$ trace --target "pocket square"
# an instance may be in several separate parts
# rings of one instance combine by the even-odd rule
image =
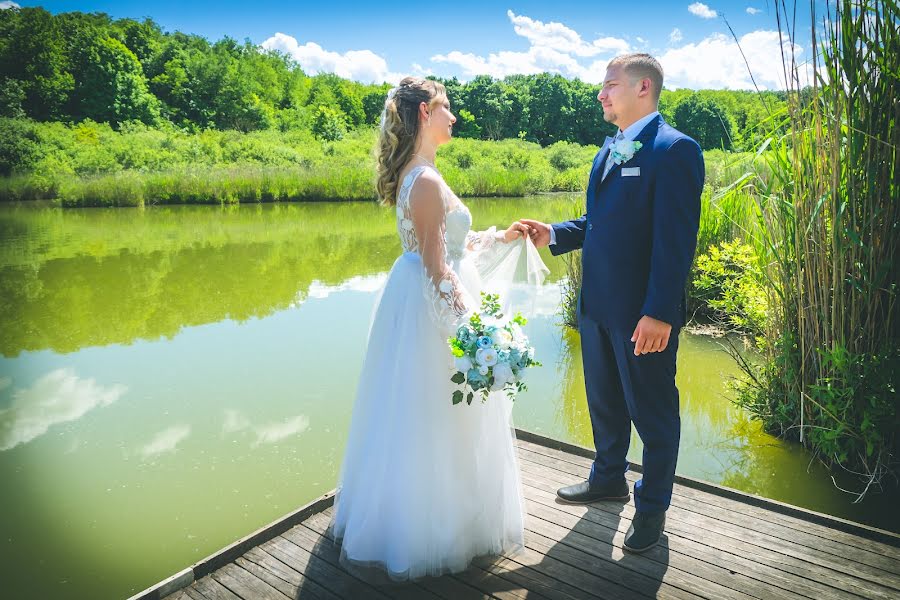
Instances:
[[[640,176],[640,167],[636,167],[624,168],[624,166],[621,170],[621,176],[625,177],[634,176]]]

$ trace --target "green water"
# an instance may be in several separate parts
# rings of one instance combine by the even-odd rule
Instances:
[[[399,251],[392,211],[357,203],[65,211],[35,206],[0,206],[0,479],[5,484],[0,499],[0,582],[10,598],[121,598],[133,594],[335,487],[374,296]],[[877,496],[855,507],[808,455],[767,435],[729,402],[726,381],[738,370],[714,339],[682,334],[678,371],[683,426],[679,473],[896,531],[896,496]],[[517,427],[591,446],[577,335],[560,326],[557,312],[562,261],[542,252],[553,274],[538,294],[527,330],[545,366],[528,375],[530,389],[517,400],[514,416]],[[572,215],[572,197],[469,200],[477,229],[523,217],[558,220]],[[629,458],[640,462],[640,443],[635,436]]]

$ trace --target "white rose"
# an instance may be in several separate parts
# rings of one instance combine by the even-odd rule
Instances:
[[[489,367],[483,365],[479,367],[479,373],[482,375],[488,375],[489,369]]]
[[[512,342],[512,336],[507,330],[503,329],[498,329],[494,331],[491,337],[494,344],[500,346],[501,348],[505,348],[509,347]]]
[[[494,365],[493,373],[495,381],[492,390],[495,391],[501,389],[514,378],[512,370],[509,364],[504,362]]]
[[[471,359],[466,356],[461,357],[456,357],[454,362],[456,370],[461,372],[466,373],[473,367]]]
[[[497,364],[498,359],[496,351],[492,348],[482,348],[477,350],[476,355],[476,360],[478,364],[487,367]]]

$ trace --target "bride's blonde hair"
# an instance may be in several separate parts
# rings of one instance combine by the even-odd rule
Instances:
[[[445,87],[439,82],[416,77],[406,77],[389,94],[385,104],[380,132],[376,149],[377,167],[376,189],[380,202],[386,205],[396,205],[396,195],[398,190],[400,173],[413,154],[420,127],[418,114],[420,102],[425,102],[429,107],[446,96]]]

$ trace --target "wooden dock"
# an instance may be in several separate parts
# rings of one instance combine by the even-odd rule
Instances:
[[[634,513],[633,502],[602,502],[580,507],[556,502],[556,488],[582,480],[588,472],[593,451],[519,430],[519,460],[528,512],[525,551],[515,556],[480,560],[463,573],[402,584],[370,584],[348,573],[338,563],[339,549],[325,533],[334,506],[332,492],[136,595],[129,600],[247,600],[403,598],[414,599],[522,598],[563,600],[597,598],[766,599],[900,598],[900,536],[895,534],[687,478],[678,477],[661,545],[640,556],[622,552],[622,542]],[[635,465],[628,479],[638,479]]]

